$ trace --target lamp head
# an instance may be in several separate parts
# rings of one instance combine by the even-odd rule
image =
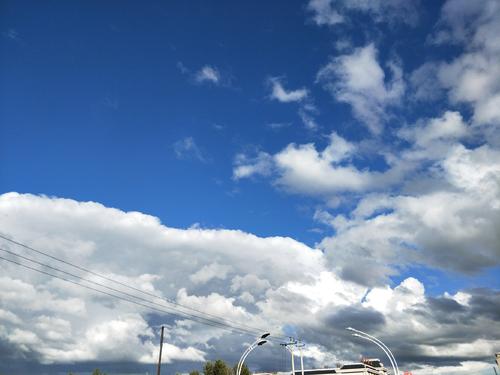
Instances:
[[[271,335],[269,334],[271,333],[267,332],[261,335],[261,339],[265,339],[267,337]]]
[[[262,340],[258,342],[257,345],[260,346],[268,342],[266,341],[268,340]]]
[[[346,327],[346,330],[354,331],[354,328],[350,327]]]

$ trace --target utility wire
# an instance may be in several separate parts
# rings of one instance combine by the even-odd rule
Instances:
[[[0,248],[0,250],[20,258],[36,264],[42,266],[78,279],[104,288],[110,290],[114,292],[120,293],[125,295],[163,308],[176,311],[177,312],[170,312],[170,314],[179,315],[185,318],[194,320],[198,319],[202,319],[204,321],[197,321],[200,323],[204,324],[208,322],[222,326],[229,327],[233,329],[237,330],[241,333],[250,334],[255,334],[256,332],[251,331],[238,327],[206,318],[201,316],[196,315],[178,311],[170,306],[161,304],[114,288],[105,285],[97,282],[74,274],[35,260],[5,249]]]
[[[257,328],[248,326],[235,321],[212,314],[205,312],[199,310],[191,307],[180,304],[177,302],[168,298],[150,293],[126,284],[88,269],[69,262],[41,251],[22,243],[9,238],[5,236],[0,233],[0,238],[1,238],[26,249],[47,257],[77,269],[83,271],[125,287],[144,294],[153,297],[164,300],[169,303],[185,309],[191,310],[203,315],[210,316],[217,319],[242,326],[252,331],[259,332],[263,332],[264,330]]]
[[[73,280],[68,279],[64,277],[50,273],[28,265],[0,256],[0,259],[11,263],[16,265],[48,276],[53,277],[78,286],[116,298],[120,299],[124,301],[144,307],[155,311],[172,315],[180,315],[177,313],[173,313],[173,312],[158,308],[121,296],[111,293],[79,283]],[[215,325],[208,322],[203,322],[197,321],[197,322],[208,325],[218,328],[225,329],[231,332],[236,333],[248,335],[254,337],[256,333],[250,332],[236,330],[234,327],[223,325]],[[191,320],[196,320],[191,318]]]
[[[212,314],[184,305],[178,303],[168,298],[144,291],[114,279],[64,260],[17,241],[5,236],[0,233],[0,238],[31,251],[36,252],[36,253],[80,270],[125,287],[152,297],[157,298],[181,308],[197,312],[202,315],[218,319],[217,324],[222,324],[233,327],[235,326],[244,327],[239,329],[247,332],[258,333],[264,332],[266,330],[245,325],[235,321]],[[189,313],[181,310],[180,313],[190,316],[195,316],[208,321],[215,321],[211,319]],[[112,290],[143,300],[142,298],[129,294],[125,292],[107,287],[101,284],[97,284],[99,285]],[[95,282],[81,278],[82,277],[71,274],[73,277],[77,277],[89,282],[95,283]],[[286,339],[284,336],[273,336],[273,338]],[[159,306],[166,307],[163,304]],[[147,302],[152,303],[148,299]],[[64,271],[58,270],[61,272],[66,272]],[[224,321],[230,323],[223,323]]]

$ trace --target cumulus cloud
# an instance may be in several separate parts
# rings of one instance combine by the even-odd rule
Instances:
[[[211,263],[213,264],[203,266],[200,270],[190,276],[190,280],[194,283],[198,284],[199,283],[204,283],[212,279],[216,278],[224,280],[231,269],[230,266],[218,264],[219,263]]]
[[[417,125],[402,127],[398,132],[399,136],[421,147],[427,148],[432,144],[442,140],[446,141],[451,140],[456,140],[464,137],[468,131],[467,126],[459,112],[446,111],[442,117],[434,118]]]
[[[135,212],[127,213],[91,202],[83,203],[70,200],[23,195],[13,193],[0,196],[0,205],[3,213],[11,213],[1,219],[2,233],[11,235],[36,247],[47,249],[55,256],[74,261],[140,289],[227,317],[232,317],[248,324],[260,320],[248,315],[244,308],[234,305],[230,284],[216,284],[221,276],[233,272],[235,277],[233,290],[252,285],[246,274],[248,263],[254,264],[263,288],[273,288],[289,278],[289,269],[301,265],[306,279],[323,265],[320,252],[288,238],[273,238],[263,239],[238,231],[189,229],[181,230],[162,226],[157,218]],[[2,262],[2,277],[0,277],[2,341],[11,343],[22,357],[30,353],[44,363],[98,360],[116,360],[115,354],[131,360],[143,361],[154,357],[153,333],[146,328],[147,311],[121,301],[95,295],[84,289],[36,274],[20,273],[17,266]],[[176,358],[197,361],[204,359],[202,349],[191,348],[180,342],[169,341],[172,345],[172,361]],[[116,340],[115,326],[128,332],[128,336],[116,341],[121,350],[108,343]],[[39,328],[29,334],[22,330],[19,322],[29,323]],[[196,290],[201,296],[189,294],[186,287]],[[1,247],[10,246],[11,250],[21,251],[4,242]],[[83,343],[75,338],[89,338]],[[207,340],[218,336],[211,334]],[[170,265],[165,273],[165,264]],[[50,321],[42,316],[51,316]],[[66,340],[57,340],[64,335]],[[219,295],[215,290],[221,287]],[[184,275],[192,275],[191,280]]]
[[[405,89],[401,68],[395,60],[388,63],[388,68],[391,73],[390,81],[386,77],[386,73],[377,60],[377,51],[373,43],[364,47],[355,49],[352,53],[333,58],[331,62],[321,68],[317,74],[317,81],[338,101],[347,103],[351,106],[355,117],[366,125],[373,134],[380,134],[388,117],[387,108],[399,104]]]
[[[381,336],[394,350],[402,365],[433,367],[444,357],[450,367],[472,361],[483,363],[486,355],[473,347],[489,350],[499,344],[500,335],[493,322],[498,320],[498,293],[487,289],[462,291],[435,297],[426,296],[423,284],[412,277],[393,287],[383,284],[373,289],[346,280],[327,266],[327,259],[323,253],[291,239],[281,237],[261,238],[240,231],[168,228],[156,218],[136,212],[125,212],[95,203],[13,193],[0,195],[0,223],[2,233],[71,261],[78,253],[80,264],[149,292],[176,300],[180,304],[245,325],[270,327],[274,333],[280,333],[284,327],[291,327],[310,344],[306,350],[306,362],[313,366],[333,364],[329,361],[357,359],[367,348],[346,336],[344,328],[347,323]],[[12,357],[18,360],[34,358],[40,363],[126,360],[150,364],[157,358],[156,331],[150,321],[151,311],[30,272],[20,272],[16,266],[1,262],[0,344],[9,346]],[[166,326],[165,362],[202,361],[229,347],[239,348],[245,340],[221,330],[182,318],[163,316]],[[340,160],[351,152],[348,144],[330,154],[331,160]],[[273,348],[262,359],[262,367],[273,363],[278,353]],[[19,248],[2,240],[2,245],[20,253]],[[227,352],[233,361],[237,360],[241,351]],[[221,283],[216,271],[230,281]],[[196,275],[192,281],[185,275]]]
[[[474,273],[486,268],[498,265],[500,243],[495,229],[499,224],[500,191],[498,185],[498,175],[500,175],[500,153],[485,145],[473,150],[458,145],[451,149],[447,157],[439,162],[440,174],[449,187],[445,190],[439,190],[413,196],[385,196],[384,199],[367,197],[362,198],[351,219],[342,215],[331,221],[336,229],[336,235],[323,241],[321,245],[327,254],[331,254],[332,262],[346,278],[367,284],[373,284],[385,276],[395,273],[398,268],[415,262],[430,266],[467,273]],[[361,272],[354,265],[353,261],[361,256],[374,263],[373,272],[369,274]],[[347,247],[350,251],[344,252]]]
[[[438,117],[419,120],[416,124],[403,126],[395,135],[409,143],[400,152],[386,156],[387,168],[383,171],[359,167],[355,164],[361,145],[350,142],[335,133],[331,134],[328,145],[320,150],[314,144],[290,145],[274,155],[266,156],[273,164],[272,183],[286,191],[319,197],[327,204],[341,194],[368,194],[360,197],[349,213],[334,214],[323,208],[315,210],[314,219],[333,228],[336,234],[323,239],[319,245],[337,273],[347,280],[366,285],[386,283],[389,277],[414,264],[468,274],[474,274],[498,265],[500,244],[496,229],[499,225],[500,190],[498,180],[500,173],[500,151],[493,146],[486,144],[469,148],[462,143],[469,135],[471,129],[458,111],[447,111]],[[366,259],[372,265],[371,272],[365,272],[357,266],[357,259]],[[419,180],[428,182],[426,188],[417,188]]]
[[[421,99],[434,99],[440,91],[445,90],[452,104],[465,103],[471,106],[473,113],[473,122],[475,126],[485,128],[486,137],[495,137],[495,141],[498,145],[498,137],[495,130],[500,122],[500,62],[500,45],[498,38],[500,19],[500,7],[497,1],[491,0],[478,1],[473,3],[459,0],[448,0],[443,7],[436,33],[431,37],[431,41],[437,44],[451,43],[463,47],[463,51],[455,58],[450,61],[441,61],[427,62],[412,73],[411,81],[416,88],[416,98]]]
[[[274,177],[274,184],[290,192],[330,198],[340,192],[361,192],[370,189],[378,189],[389,186],[399,181],[410,164],[406,165],[397,162],[385,171],[372,171],[365,169],[359,169],[350,162],[357,152],[357,145],[348,141],[334,132],[328,138],[328,144],[324,149],[320,150],[312,143],[298,145],[292,143],[279,152],[273,155],[261,152],[256,159],[240,156],[236,158],[233,174],[240,178],[249,177],[255,174]]]

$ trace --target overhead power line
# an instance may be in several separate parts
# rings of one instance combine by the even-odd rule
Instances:
[[[125,292],[120,290],[74,274],[35,260],[0,247],[0,250],[43,267],[46,267],[53,270],[75,278],[82,281],[104,288],[113,292],[120,293],[128,297],[131,297],[136,299],[159,307],[165,309],[170,309],[167,313],[184,317],[189,319],[196,320],[200,323],[204,324],[207,323],[212,325],[215,324],[218,326],[230,328],[239,331],[239,333],[254,334],[255,332],[247,330],[220,322],[215,320],[210,320],[201,316],[190,314],[176,310],[170,306],[156,303],[156,302]],[[79,282],[78,285],[82,285]]]
[[[90,290],[101,293],[107,295],[111,297],[117,298],[127,302],[141,306],[155,311],[168,314],[179,315],[179,314],[174,313],[161,309],[139,302],[108,292],[95,288],[79,283],[73,280],[68,279],[52,273],[44,271],[16,261],[0,256],[0,259],[11,263],[16,265],[45,275],[59,279],[64,281],[84,288]],[[233,332],[251,335],[253,336],[253,334],[246,332],[237,331],[229,326],[222,326],[216,325],[215,328],[227,329],[232,332]],[[201,324],[211,325],[210,323],[204,322]]]
[[[163,309],[169,309],[174,311],[160,311],[168,314],[180,316],[197,322],[203,324],[229,329],[234,332],[252,335],[258,334],[266,330],[249,326],[229,319],[205,312],[199,310],[192,307],[181,304],[171,299],[148,292],[137,288],[86,268],[67,261],[0,234],[0,238],[25,249],[36,253],[79,270],[106,280],[139,293],[162,300],[174,306],[167,306],[123,291],[74,274],[21,255],[2,248],[0,250],[34,263],[89,283],[105,288],[114,292],[120,293],[147,303],[159,306]],[[10,262],[19,266],[70,282],[74,284],[118,298],[130,302],[149,308],[153,307],[132,301],[125,297],[120,296],[84,285],[79,283],[26,265],[6,258],[0,257],[2,259]],[[285,339],[283,336],[274,336],[274,338]],[[193,312],[183,311],[189,310]],[[159,310],[155,307],[154,310]]]

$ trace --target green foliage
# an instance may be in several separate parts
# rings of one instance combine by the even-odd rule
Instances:
[[[95,369],[92,373],[92,375],[106,375],[106,374],[102,372],[98,369]]]
[[[208,361],[207,361],[204,366],[203,371],[204,375],[214,375],[214,366],[212,362]]]
[[[249,369],[246,364],[243,364],[241,371],[241,375],[251,375],[251,373]]]
[[[249,369],[245,363],[244,363],[241,370],[241,375],[251,375],[251,373]],[[237,363],[233,368],[233,375],[237,375]]]
[[[212,375],[232,375],[232,369],[222,360],[219,359],[215,361],[214,368],[214,374]]]
[[[219,359],[214,362],[209,361],[205,363],[203,370],[204,375],[233,375],[233,369],[226,364],[223,360]]]
[[[194,371],[192,371],[188,374],[191,375],[200,375],[200,372],[196,370]]]

